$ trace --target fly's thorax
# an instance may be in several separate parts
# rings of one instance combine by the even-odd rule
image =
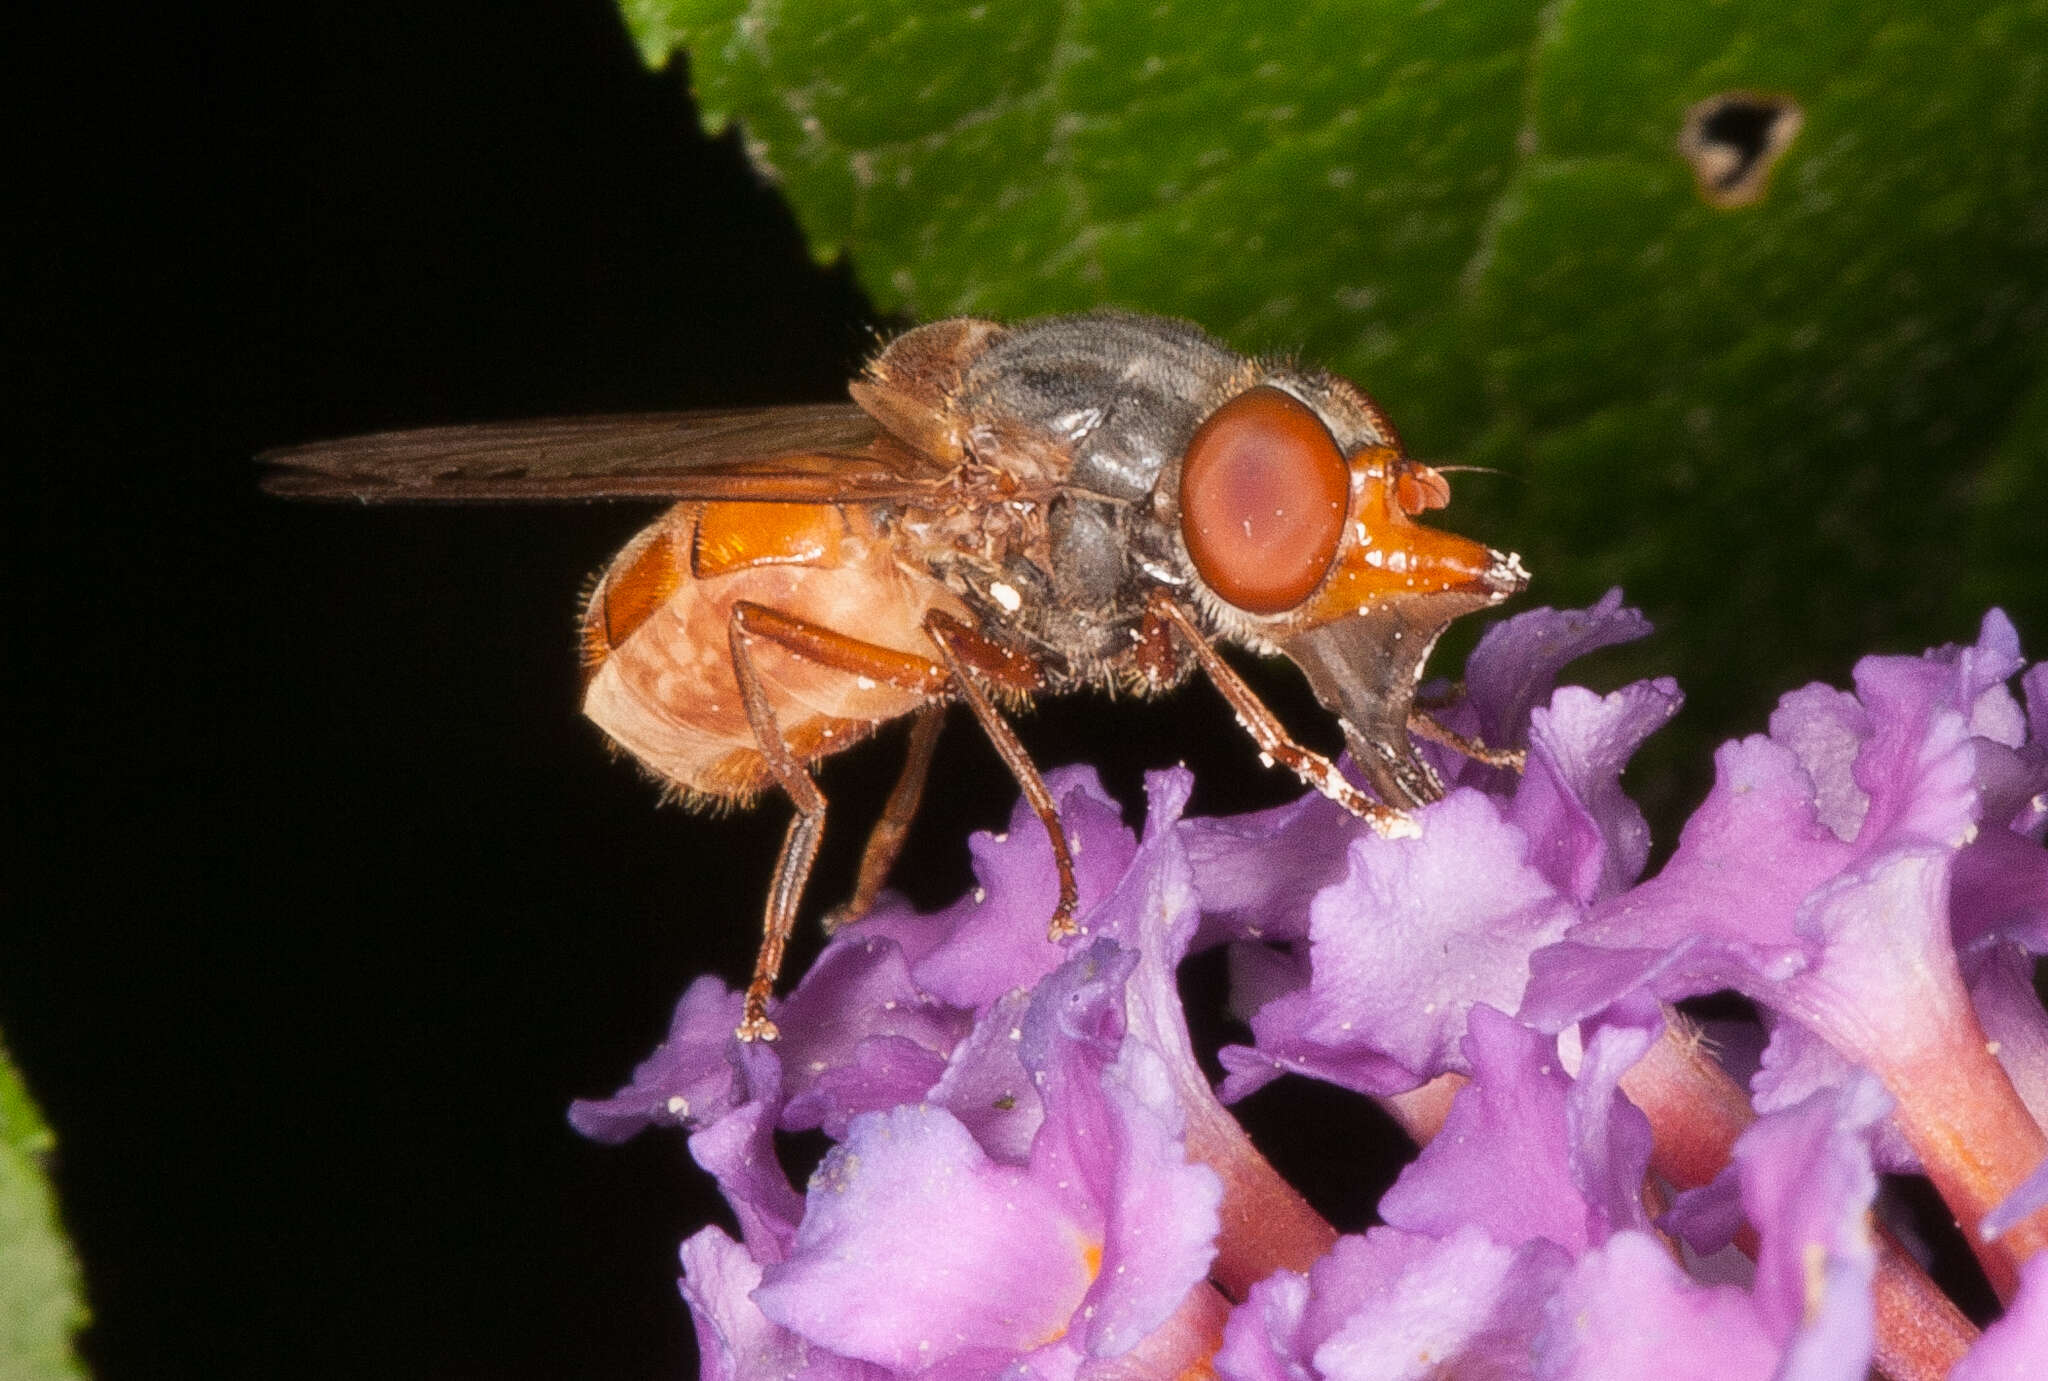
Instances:
[[[983,341],[964,369],[949,410],[967,424],[970,453],[997,469],[1026,474],[1048,450],[1061,456],[1057,487],[1043,495],[1025,522],[968,558],[944,555],[949,581],[994,629],[1016,638],[1067,684],[1122,684],[1152,589],[1185,587],[1185,558],[1153,498],[1163,477],[1172,475],[1187,440],[1210,411],[1240,385],[1251,363],[1188,323],[1159,317],[1109,312],[1041,319],[1005,330]]]
[[[1171,558],[1161,545],[1162,531],[1148,520],[1149,507],[1072,492],[1060,492],[1038,501],[1008,505],[1001,533],[978,529],[975,540],[922,546],[917,557],[973,610],[984,633],[1029,655],[1043,667],[1050,688],[1126,684],[1133,675],[1124,665],[1134,653],[1149,591],[1161,582],[1148,571],[1165,569]]]
[[[1006,479],[1015,501],[979,504],[954,516],[943,541],[920,541],[917,554],[977,613],[986,631],[1028,652],[1064,683],[1119,681],[1134,652],[1151,594],[1163,589],[1194,615],[1204,632],[1269,654],[1333,612],[1323,607],[1339,596],[1378,600],[1375,570],[1343,574],[1344,559],[1382,519],[1403,466],[1398,439],[1380,410],[1350,383],[1334,376],[1236,354],[1186,322],[1113,312],[1052,318],[976,333],[962,348],[944,409],[966,465]],[[1232,456],[1200,490],[1196,512],[1183,503],[1190,449],[1203,435],[1237,435],[1222,423],[1247,411],[1267,415],[1300,443],[1327,453],[1327,464],[1297,465],[1298,451],[1224,448]],[[1402,599],[1410,582],[1404,565],[1386,594]],[[1397,544],[1386,553],[1395,565],[1415,555]],[[1190,550],[1190,524],[1205,552]]]
[[[1165,318],[1109,312],[1043,319],[1015,327],[989,340],[964,371],[954,409],[998,437],[1006,432],[1046,438],[1072,460],[1061,481],[1069,489],[1129,503],[1146,498],[1204,417],[1227,393],[1247,362],[1190,324]]]

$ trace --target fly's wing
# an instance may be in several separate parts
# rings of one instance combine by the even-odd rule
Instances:
[[[386,432],[271,451],[259,456],[266,490],[285,497],[369,502],[528,501],[628,499],[841,502],[904,500],[930,495],[944,483],[947,467],[888,434],[860,407],[844,403],[739,410],[574,418]]]

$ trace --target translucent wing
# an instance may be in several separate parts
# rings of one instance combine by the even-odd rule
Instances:
[[[286,497],[384,502],[687,499],[819,502],[906,499],[931,494],[945,478],[946,467],[884,432],[872,418],[850,402],[739,410],[555,419],[387,432],[270,451],[260,456],[266,490]]]

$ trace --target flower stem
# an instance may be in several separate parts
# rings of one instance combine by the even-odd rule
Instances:
[[[1624,1093],[1648,1116],[1653,1132],[1652,1166],[1678,1188],[1693,1188],[1710,1182],[1729,1162],[1737,1139],[1755,1117],[1742,1088],[1711,1058],[1696,1027],[1668,1008],[1664,1033],[1620,1082]],[[1874,1366],[1892,1381],[1943,1381],[1979,1333],[1887,1231],[1876,1232],[1877,1259],[1874,1286],[1876,1334]],[[1737,1245],[1753,1256],[1755,1241],[1746,1233]]]
[[[2017,1288],[2019,1263],[2048,1247],[2048,1209],[2034,1214],[1987,1243],[1978,1229],[1984,1217],[2031,1174],[2048,1154],[2048,1143],[1985,1041],[1974,1015],[1966,1011],[1945,1026],[1939,1047],[1916,1050],[1912,1059],[1894,1063],[1879,1071],[1898,1103],[1895,1119],[1969,1241],[2001,1301],[2009,1302]]]
[[[1214,1381],[1213,1358],[1221,1346],[1231,1302],[1209,1282],[1197,1283],[1170,1317],[1129,1352],[1112,1359],[1099,1359],[1087,1369],[1091,1381]]]
[[[1304,1273],[1333,1247],[1339,1234],[1259,1152],[1244,1129],[1212,1095],[1190,1103],[1186,1136],[1190,1153],[1216,1171],[1223,1183],[1222,1226],[1211,1276],[1232,1299],[1242,1300],[1253,1285],[1282,1268]]]
[[[1457,1092],[1467,1084],[1467,1078],[1461,1074],[1446,1073],[1415,1089],[1379,1098],[1379,1105],[1401,1125],[1418,1147],[1428,1144],[1441,1131]]]

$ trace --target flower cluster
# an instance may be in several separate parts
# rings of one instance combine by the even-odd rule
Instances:
[[[739,994],[702,978],[682,998],[668,1039],[613,1098],[576,1104],[574,1124],[606,1141],[655,1125],[679,1127],[731,1206],[739,1237],[709,1226],[682,1245],[683,1284],[709,1378],[1226,1377],[1842,1378],[2035,1376],[2048,1352],[2048,1023],[2031,981],[2048,941],[2048,667],[2025,671],[2011,625],[1994,612],[1974,645],[1861,662],[1852,693],[1815,685],[1785,696],[1764,735],[1723,746],[1712,791],[1654,877],[1646,822],[1618,784],[1628,758],[1680,705],[1670,681],[1643,681],[1604,696],[1555,682],[1570,659],[1648,631],[1614,595],[1592,609],[1525,613],[1490,630],[1442,719],[1459,732],[1528,749],[1520,775],[1429,749],[1451,792],[1419,814],[1419,838],[1383,839],[1320,797],[1243,818],[1185,818],[1186,772],[1152,775],[1141,834],[1085,768],[1051,778],[1077,863],[1083,934],[1049,942],[1055,880],[1045,835],[1021,807],[1009,833],[971,841],[979,887],[935,915],[890,902],[839,934],[778,1013],[779,1043],[738,1043]],[[1365,1232],[1339,1235],[1273,1171],[1223,1105],[1290,1073],[1380,1099],[1421,1145]],[[1980,1335],[1871,1213],[1880,1173],[1925,1173],[1956,1215],[2005,1309]],[[1233,1003],[1253,1039],[1220,1052],[1226,1078],[1214,1088],[1192,1052],[1174,975],[1188,953],[1228,946]],[[1747,996],[1762,1019],[1747,1062],[1714,1051],[1671,1003],[1726,989]],[[835,1143],[801,1194],[779,1166],[773,1136],[814,1128]]]

